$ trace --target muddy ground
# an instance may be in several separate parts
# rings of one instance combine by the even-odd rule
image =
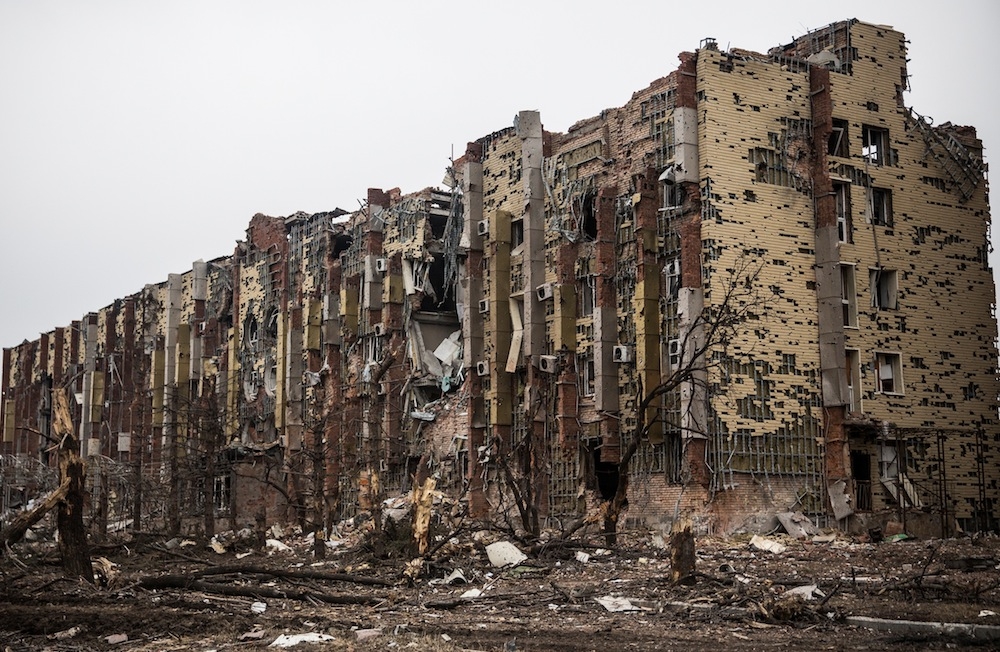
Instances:
[[[1000,623],[1000,538],[992,536],[868,543],[840,535],[832,541],[795,540],[783,534],[766,537],[787,547],[779,553],[757,549],[748,535],[727,539],[697,538],[697,580],[688,586],[671,583],[669,553],[655,533],[627,532],[615,548],[605,548],[601,537],[584,538],[565,545],[528,546],[496,532],[481,531],[438,540],[439,548],[422,563],[414,563],[403,545],[393,546],[362,532],[332,542],[323,561],[313,558],[309,538],[276,530],[269,548],[259,548],[260,536],[221,537],[220,553],[202,542],[147,536],[122,538],[93,548],[99,567],[100,586],[64,578],[52,543],[20,544],[0,561],[0,642],[5,650],[258,650],[300,634],[331,637],[320,643],[300,642],[294,650],[521,650],[530,651],[701,650],[721,646],[733,651],[779,649],[831,650],[1000,648],[1000,640],[984,640]],[[852,616],[975,624],[977,638],[958,632],[950,634],[874,630],[850,624]],[[512,541],[531,554],[523,563],[501,569],[490,564],[484,545],[500,540]],[[620,597],[617,606],[631,611],[610,611],[597,599]],[[460,569],[468,582],[443,583],[455,569]],[[785,594],[796,587],[812,599]]]

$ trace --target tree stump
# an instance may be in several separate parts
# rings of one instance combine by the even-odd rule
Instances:
[[[671,580],[676,584],[693,584],[695,580],[695,569],[696,563],[695,544],[690,521],[686,521],[675,523],[670,540],[671,570]]]

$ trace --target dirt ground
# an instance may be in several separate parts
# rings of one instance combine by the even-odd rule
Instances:
[[[19,544],[0,561],[0,642],[5,650],[257,650],[306,634],[331,636],[320,643],[300,642],[294,649],[371,650],[597,651],[618,650],[699,650],[722,646],[735,651],[776,649],[849,650],[940,650],[970,647],[1000,649],[1000,640],[982,640],[1000,624],[1000,537],[863,543],[840,534],[832,541],[795,540],[783,534],[765,537],[787,548],[773,553],[752,545],[750,534],[729,539],[697,538],[697,581],[687,586],[671,583],[669,553],[655,533],[627,532],[611,550],[597,536],[563,545],[523,545],[497,532],[481,531],[438,540],[438,549],[424,561],[413,563],[410,555],[359,532],[333,542],[322,562],[313,558],[310,538],[272,530],[273,542],[259,549],[259,537],[220,538],[219,552],[202,542],[148,536],[126,537],[93,548],[102,586],[64,578],[52,543]],[[850,624],[853,616],[976,625],[977,635],[874,630]],[[520,564],[504,567],[491,566],[484,545],[509,540],[531,554]],[[611,597],[630,611],[611,611],[597,600]],[[460,568],[467,582],[445,583],[445,577]],[[811,600],[785,593],[793,588],[811,596]]]

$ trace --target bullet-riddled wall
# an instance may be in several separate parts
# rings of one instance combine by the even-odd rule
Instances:
[[[883,26],[844,20],[765,53],[720,48],[710,39],[625,103],[556,133],[544,129],[544,115],[523,110],[512,126],[477,139],[447,166],[444,183],[414,193],[370,188],[360,211],[254,217],[233,255],[203,263],[3,353],[3,447],[12,464],[8,504],[34,485],[45,483],[52,390],[72,392],[75,423],[97,470],[129,487],[130,515],[158,512],[175,521],[208,513],[239,523],[264,517],[326,524],[435,475],[440,487],[468,501],[473,515],[544,521],[575,517],[611,498],[628,471],[629,517],[655,522],[691,514],[709,527],[730,531],[776,511],[797,510],[848,528],[906,509],[933,514],[941,532],[996,527],[999,506],[994,282],[987,262],[989,214],[981,146],[973,128],[930,124],[905,104],[906,50],[903,34]],[[169,481],[169,491],[129,479],[127,464]],[[724,338],[716,326],[733,319]]]

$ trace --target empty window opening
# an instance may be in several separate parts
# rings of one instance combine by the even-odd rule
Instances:
[[[882,188],[871,188],[871,220],[874,225],[888,227],[892,227],[893,222],[892,207],[892,195],[891,190]]]
[[[837,218],[838,236],[839,243],[849,243],[853,241],[852,234],[852,227],[850,211],[850,184],[846,183],[835,182],[833,185],[835,198],[835,209]]]
[[[871,163],[877,165],[883,165],[888,163],[889,133],[887,129],[866,125],[864,125],[862,131],[862,155]]]
[[[882,310],[889,310],[897,308],[898,275],[896,270],[890,270],[878,268],[870,270],[871,304],[874,308]]]
[[[456,311],[455,293],[453,288],[446,288],[445,283],[446,262],[444,255],[436,253],[432,261],[426,264],[426,268],[421,267],[421,272],[426,271],[425,281],[422,288],[424,295],[420,308],[421,311],[434,312],[452,312]],[[420,264],[414,267],[416,277],[416,271]]]
[[[600,449],[595,447],[593,451],[595,474],[597,482],[597,487],[603,500],[612,500],[617,492],[619,481],[618,464],[601,460]]]
[[[848,121],[835,118],[833,120],[833,126],[828,143],[828,155],[846,158],[849,157],[848,136]]]
[[[877,391],[882,393],[891,394],[903,394],[901,358],[900,354],[893,353],[880,352],[876,354],[877,383]]]
[[[592,193],[588,193],[583,198],[581,202],[581,227],[584,237],[588,240],[596,240],[598,233],[598,228],[596,206],[596,195]]]
[[[872,510],[872,470],[871,455],[866,451],[850,451],[851,469],[855,487],[855,511],[867,512]]]
[[[855,328],[858,326],[857,315],[857,296],[855,278],[855,266],[841,263],[840,268],[841,272],[842,294],[843,326],[848,327]]]

